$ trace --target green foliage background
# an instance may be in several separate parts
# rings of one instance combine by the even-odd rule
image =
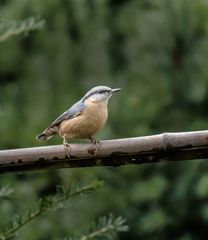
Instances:
[[[32,16],[40,16],[47,22],[43,31],[35,31],[27,35],[16,36],[0,44],[0,148],[5,149],[43,145],[34,139],[50,122],[82,96],[87,90],[97,85],[107,85],[111,87],[122,87],[122,91],[111,99],[109,106],[110,113],[108,123],[99,135],[99,139],[130,137],[158,133],[166,131],[182,131],[207,129],[208,111],[208,0],[116,0],[44,0],[25,1],[14,0],[0,2],[0,16],[4,21],[19,20]],[[55,192],[55,186],[75,182],[87,182],[95,178],[106,180],[105,187],[92,195],[72,203],[69,209],[46,215],[22,229],[17,239],[55,239],[85,229],[94,218],[110,212],[124,216],[130,226],[130,232],[120,235],[120,239],[143,239],[147,240],[164,239],[174,239],[187,240],[206,239],[208,223],[208,161],[191,161],[182,163],[156,164],[136,167],[72,169],[26,173],[20,175],[10,174],[0,176],[0,186],[8,185],[15,188],[13,200],[1,200],[0,209],[0,225],[10,220],[18,213],[35,203],[38,197]],[[60,144],[62,140],[57,137],[44,144]]]

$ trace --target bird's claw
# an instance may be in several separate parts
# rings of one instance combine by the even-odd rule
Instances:
[[[64,143],[64,147],[65,155],[69,158],[71,158],[70,154],[70,150],[71,150],[70,144],[66,143]]]
[[[88,152],[93,155],[96,155],[101,145],[100,141],[95,139],[96,138],[92,138],[90,139],[92,143],[92,147],[89,148]]]

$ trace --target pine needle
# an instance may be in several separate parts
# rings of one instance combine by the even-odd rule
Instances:
[[[63,187],[59,187],[56,194],[55,195],[46,197],[39,199],[38,205],[35,209],[27,211],[25,214],[17,216],[9,225],[0,231],[0,240],[4,240],[8,239],[16,234],[18,230],[31,221],[41,215],[42,215],[47,212],[54,211],[60,209],[66,208],[68,206],[67,202],[73,198],[77,196],[83,195],[92,192],[103,185],[103,181],[93,181],[92,183],[83,187],[75,187],[73,190],[71,187],[67,188]]]
[[[0,20],[0,42],[2,42],[8,39],[13,36],[18,35],[23,33],[26,34],[30,31],[38,30],[43,28],[45,24],[45,21],[41,19],[33,17],[29,17],[31,18],[26,19],[23,21],[12,21]]]

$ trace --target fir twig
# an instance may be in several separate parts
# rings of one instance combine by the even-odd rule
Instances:
[[[5,187],[1,187],[0,190],[0,198],[6,198],[10,196],[13,192],[13,189],[7,186],[3,186]]]
[[[71,237],[67,238],[67,237],[60,239],[63,240],[88,240],[97,239],[105,237],[107,239],[115,239],[118,232],[125,232],[129,230],[129,229],[128,225],[125,224],[126,220],[124,218],[120,217],[116,217],[116,218],[111,214],[110,213],[109,217],[104,216],[104,217],[99,218],[98,222],[93,224],[91,228],[88,232],[84,234],[79,237],[74,237],[76,238]]]
[[[23,21],[11,21],[7,22],[6,20],[0,20],[0,42],[2,42],[6,40],[15,35],[17,35],[23,33],[28,33],[29,31],[33,31],[38,29],[42,29],[44,27],[45,23],[45,21],[44,20],[32,17],[29,18]]]
[[[79,195],[86,194],[93,191],[104,184],[103,183],[102,181],[95,181],[90,184],[86,186],[82,187],[77,187],[77,188],[73,190],[70,186],[70,188],[59,187],[57,190],[57,194],[53,196],[50,196],[43,198],[40,199],[37,207],[33,210],[29,211],[24,215],[16,217],[16,219],[7,227],[3,230],[0,236],[0,239],[3,240],[9,239],[11,237],[16,234],[17,231],[25,225],[30,222],[34,219],[43,214],[50,211],[54,211],[58,209],[62,209],[67,207],[68,205],[66,204],[70,199]]]

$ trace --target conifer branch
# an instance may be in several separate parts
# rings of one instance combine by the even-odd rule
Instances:
[[[118,232],[125,232],[129,230],[129,229],[128,225],[125,224],[126,220],[124,218],[120,217],[116,217],[116,219],[111,213],[108,217],[104,216],[104,217],[99,218],[97,224],[95,221],[92,226],[87,233],[83,234],[79,237],[67,237],[60,239],[63,240],[87,240],[98,239],[102,237],[104,237],[107,239],[115,239]]]
[[[3,198],[7,198],[13,193],[13,189],[7,186],[3,186],[5,187],[1,187],[0,190],[0,199]]]
[[[57,192],[54,196],[50,196],[43,198],[39,199],[38,205],[35,209],[27,211],[24,215],[18,216],[15,219],[15,220],[10,223],[8,227],[6,227],[1,231],[0,236],[0,240],[4,240],[8,239],[14,235],[15,235],[18,230],[39,216],[44,214],[44,213],[61,209],[68,207],[68,201],[77,196],[89,193],[95,190],[103,185],[103,181],[95,181],[90,184],[83,187],[77,187],[74,189],[61,187],[57,188]]]
[[[32,17],[29,18],[23,21],[12,21],[0,20],[0,42],[6,41],[8,39],[13,36],[23,33],[28,33],[29,31],[33,31],[38,29],[42,29],[44,27],[45,23],[45,21],[41,19]]]

